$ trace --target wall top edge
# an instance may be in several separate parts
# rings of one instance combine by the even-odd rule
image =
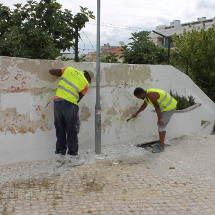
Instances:
[[[24,61],[22,60],[27,61],[34,61],[53,62],[57,63],[55,62],[66,64],[70,63],[73,64],[82,64],[80,63],[87,64],[91,64],[95,65],[97,63],[95,62],[76,62],[71,60],[71,61],[52,60],[44,59],[34,59],[28,58],[16,57],[4,56],[0,56],[0,60],[15,60],[20,61],[18,60]],[[145,66],[156,67],[160,66],[165,67],[173,67],[170,65],[164,65],[156,64],[158,65],[148,64],[135,64],[119,63],[104,63],[100,62],[100,63],[104,68],[106,64],[107,68],[108,67],[111,65],[115,65],[122,66],[122,65],[127,66],[125,65],[132,66]]]
[[[195,109],[203,104],[199,103],[196,103],[198,104],[195,104],[185,109],[181,110],[176,110],[175,113],[181,113],[188,112]],[[152,110],[152,112],[155,112],[155,110]]]

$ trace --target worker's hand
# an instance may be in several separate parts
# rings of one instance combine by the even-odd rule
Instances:
[[[135,117],[139,114],[136,113],[132,115],[131,118],[137,118]]]
[[[158,120],[158,123],[157,124],[163,127],[164,126],[164,122],[162,120]]]

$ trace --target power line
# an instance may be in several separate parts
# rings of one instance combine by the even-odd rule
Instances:
[[[136,28],[127,26],[127,27],[122,26],[118,26],[110,24],[101,24],[102,27],[112,28],[116,29],[129,30],[143,30],[140,28]],[[87,23],[90,24],[95,25],[97,24],[91,23]]]
[[[137,27],[128,26],[124,25],[116,25],[108,23],[101,23],[100,25],[104,27],[114,28],[116,29],[131,30],[141,30],[142,32],[143,28]],[[89,24],[95,25],[97,24],[91,21],[86,24]],[[151,31],[151,29],[147,29],[150,31]]]
[[[85,35],[89,42],[95,52],[96,52],[94,47],[92,43],[87,35],[84,31],[81,32]]]
[[[83,51],[87,50],[91,50],[96,51],[93,49],[84,49],[86,48],[82,49],[84,48],[80,48],[78,49]]]
[[[128,26],[124,25],[116,25],[108,23],[101,23],[100,25],[104,27],[109,28],[119,29],[133,31],[143,31],[143,28],[137,27]],[[86,37],[90,44],[90,46],[93,48],[85,49],[86,45],[83,39],[81,37],[81,39],[84,44],[84,48],[80,48],[78,49],[82,51],[82,55],[84,52],[85,51],[92,51],[96,52],[95,48],[94,48],[93,44],[86,33],[83,30],[82,32],[85,37]],[[91,24],[96,26],[98,24],[94,21],[91,21],[85,24]],[[150,31],[152,30],[147,30]]]
[[[79,50],[82,50],[82,55],[86,49],[85,48],[86,45],[82,38],[80,36],[80,38],[84,45],[84,48],[82,49],[79,48]]]

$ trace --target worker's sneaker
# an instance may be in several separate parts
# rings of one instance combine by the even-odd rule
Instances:
[[[160,145],[159,141],[154,148],[153,147],[152,153],[158,153],[163,151],[166,149],[164,147],[160,146]]]
[[[160,142],[158,140],[155,144],[155,148],[157,146],[160,146]]]
[[[58,159],[56,161],[56,167],[61,167],[65,162],[64,157],[63,159],[63,155],[58,155]]]
[[[84,163],[80,158],[80,156],[71,156],[68,163],[68,166],[72,167],[77,166],[83,165]]]

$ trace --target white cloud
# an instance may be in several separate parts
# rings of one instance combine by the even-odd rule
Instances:
[[[215,6],[215,2],[212,0],[206,0],[208,1],[204,0],[199,0],[197,5],[196,8],[201,10],[202,9],[207,9],[215,11],[214,10]]]

